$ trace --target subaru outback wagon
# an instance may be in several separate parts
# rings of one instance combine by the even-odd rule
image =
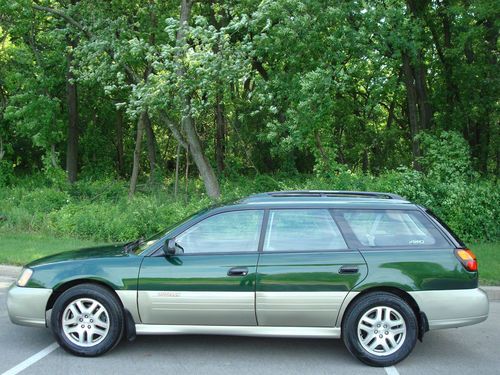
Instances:
[[[147,240],[140,240],[123,245],[78,250],[51,256],[32,262],[24,268],[17,282],[8,291],[9,318],[16,324],[50,327],[58,343],[68,352],[82,356],[97,356],[113,348],[124,336],[131,340],[137,335],[156,334],[206,334],[321,338],[342,338],[348,350],[367,365],[389,366],[407,357],[426,331],[470,325],[484,321],[488,315],[488,297],[478,286],[477,259],[447,226],[428,210],[391,193],[328,191],[287,191],[257,194],[233,203],[204,210]]]

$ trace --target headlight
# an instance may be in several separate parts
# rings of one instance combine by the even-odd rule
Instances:
[[[26,269],[23,269],[20,276],[17,281],[17,285],[21,287],[27,286],[26,285],[30,279],[33,273],[33,270],[29,268],[24,268]]]

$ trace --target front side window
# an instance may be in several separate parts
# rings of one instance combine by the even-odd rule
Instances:
[[[410,246],[414,247],[431,246],[444,246],[449,245],[444,238],[422,213],[418,211],[406,210],[345,210],[340,213],[351,229],[356,238],[363,246],[372,247]]]
[[[264,251],[301,251],[324,250],[347,249],[346,244],[336,224],[328,210],[324,209],[284,209],[282,210],[271,210],[269,214],[269,218],[267,226],[266,237],[264,244]]]
[[[181,234],[176,239],[176,243],[181,246],[186,254],[193,253],[226,252],[234,252],[257,251],[263,215],[263,210],[247,210],[243,211],[235,211],[222,213],[209,217],[194,225]]]

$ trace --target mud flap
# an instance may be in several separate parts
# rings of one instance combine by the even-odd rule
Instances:
[[[427,317],[425,313],[421,311],[420,310],[419,315],[418,324],[419,322],[418,338],[420,342],[423,342],[423,339],[425,332],[429,331],[429,326]]]
[[[136,337],[136,332],[134,319],[129,311],[125,309],[124,311],[125,325],[125,335],[128,341],[134,341]]]

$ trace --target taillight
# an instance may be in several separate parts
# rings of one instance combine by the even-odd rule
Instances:
[[[478,265],[475,254],[469,249],[456,249],[455,252],[456,257],[458,258],[466,270],[473,272],[476,272],[478,269]]]

